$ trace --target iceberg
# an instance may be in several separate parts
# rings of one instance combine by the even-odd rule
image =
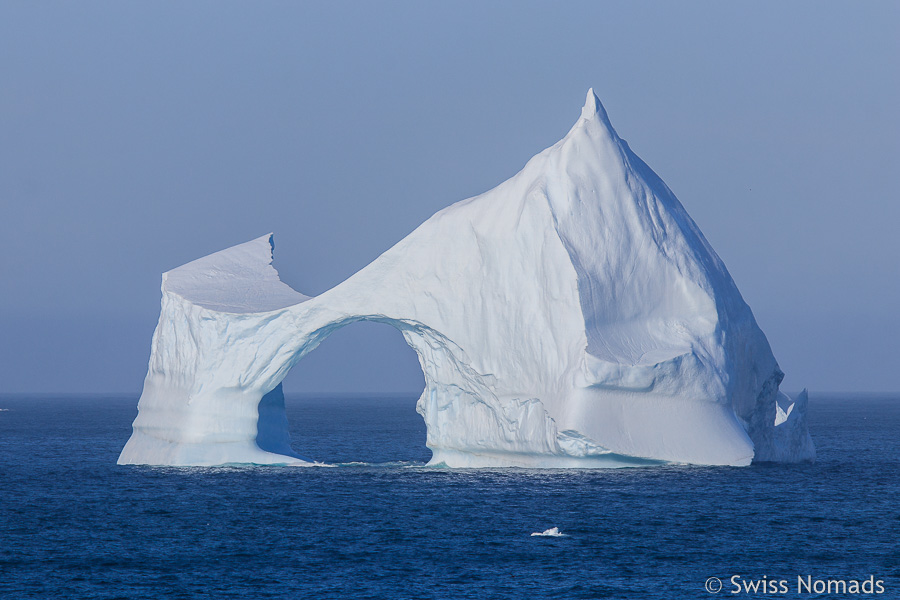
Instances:
[[[531,537],[568,537],[568,535],[564,534],[559,531],[558,527],[553,527],[542,532],[536,532],[530,533]]]
[[[291,368],[335,330],[364,319],[395,326],[417,354],[426,382],[416,408],[425,421],[432,464],[453,467],[613,467],[675,463],[745,466],[754,461],[812,461],[816,453],[806,423],[807,393],[792,401],[778,389],[783,377],[766,338],[719,257],[671,191],[615,132],[601,103],[591,89],[578,121],[561,141],[532,158],[519,173],[492,190],[443,209],[356,274],[316,297],[305,296],[281,282],[272,264],[274,242],[271,234],[188,263],[162,275],[161,310],[133,432],[118,460],[120,464],[217,465],[238,463],[316,465],[292,451],[281,383]]]

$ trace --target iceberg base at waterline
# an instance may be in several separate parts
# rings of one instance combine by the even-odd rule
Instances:
[[[188,263],[163,275],[161,310],[133,434],[119,457],[119,464],[214,465],[241,463],[309,465],[315,457],[299,457],[291,450],[281,383],[291,368],[335,330],[358,321],[375,321],[396,327],[417,354],[426,382],[416,407],[427,427],[426,445],[434,452],[431,464],[459,467],[581,468],[683,463],[710,465],[747,465],[754,461],[810,461],[816,454],[806,424],[806,393],[791,401],[779,389],[783,375],[763,334],[726,268],[673,193],[616,133],[599,101],[591,90],[579,120],[561,141],[531,159],[520,172],[491,191],[444,208],[359,272],[322,294],[311,298],[282,283],[272,265],[274,240],[271,234]]]

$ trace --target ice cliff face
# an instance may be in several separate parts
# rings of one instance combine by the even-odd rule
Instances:
[[[603,467],[670,462],[743,466],[753,461],[811,461],[816,454],[806,429],[806,394],[794,404],[777,389],[783,376],[763,334],[721,261],[664,182],[617,136],[596,96],[590,90],[581,117],[564,139],[530,160],[521,172],[491,191],[443,209],[358,273],[318,297],[306,297],[281,283],[272,265],[272,235],[207,256],[163,275],[161,312],[133,434],[118,460],[121,464],[212,465],[231,463],[310,463],[291,452],[280,383],[290,369],[334,330],[359,320],[381,321],[398,328],[418,355],[427,383],[416,408],[425,420],[432,463],[453,466]]]

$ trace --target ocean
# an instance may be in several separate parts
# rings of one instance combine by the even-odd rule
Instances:
[[[426,467],[425,427],[411,396],[351,397],[287,397],[295,449],[303,456],[338,464],[336,468],[245,467],[187,468],[116,466],[117,455],[130,435],[137,397],[92,397],[0,396],[0,599],[311,598],[385,599],[596,598],[900,598],[900,397],[845,395],[811,396],[808,419],[819,457],[815,464],[729,467],[664,466],[611,470],[454,470]],[[562,537],[531,536],[557,526]]]

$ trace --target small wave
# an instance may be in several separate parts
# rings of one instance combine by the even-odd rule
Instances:
[[[0,407],[0,412],[7,412],[11,409],[1,408]]]
[[[377,463],[375,462],[353,461],[336,463],[331,466],[344,467],[358,467],[381,468],[394,468],[398,467],[405,468],[426,467],[426,463],[415,461],[393,461]]]
[[[537,532],[531,533],[531,537],[568,537],[568,535],[560,532],[558,527],[553,527],[542,532]]]

